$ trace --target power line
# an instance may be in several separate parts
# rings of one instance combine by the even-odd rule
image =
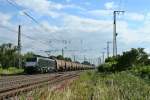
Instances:
[[[36,39],[32,37],[22,33],[22,37],[23,36],[27,38],[36,42],[39,42],[45,45],[47,44],[45,44],[46,42],[45,41],[41,41]],[[77,52],[82,51],[87,52],[88,51],[97,50],[95,49],[85,49],[79,50],[75,49],[77,50],[66,50],[64,51],[70,52],[79,51]],[[10,32],[17,33],[17,31],[13,29],[6,26],[4,26],[0,24],[0,28],[3,28],[9,30]],[[53,51],[59,51],[57,50],[52,50]],[[51,50],[50,50],[50,51],[51,51]]]
[[[18,10],[19,9],[20,10],[20,8],[18,6],[16,6],[16,2],[15,1],[12,1],[12,2],[10,0],[6,0],[9,4],[13,6]],[[14,2],[13,4],[12,2]],[[15,3],[15,4],[14,4]]]
[[[26,35],[22,33],[22,37],[23,36],[27,38],[36,42],[39,42],[45,45],[46,45],[47,42],[46,41],[42,41],[34,38],[30,36]],[[15,33],[19,32],[17,31],[12,29],[6,26],[0,25],[0,28],[3,28],[11,32]]]
[[[23,14],[29,18],[30,19],[37,24],[39,24],[37,25],[41,27],[39,28],[42,28],[45,32],[49,32],[52,34],[52,32],[50,32],[50,31],[49,28],[45,27],[44,25],[39,23],[38,20],[37,20],[32,16],[28,13],[24,11],[23,10]],[[18,10],[20,10],[19,6],[16,2],[11,0],[7,0],[7,2]],[[52,35],[50,36],[48,37],[56,38],[56,34],[55,33],[55,37]],[[57,35],[57,39],[59,37],[61,39],[63,38]],[[39,31],[39,30],[38,29],[38,31]],[[48,39],[47,38],[47,40],[48,40]]]
[[[28,12],[23,11],[24,16],[25,15],[37,24],[41,26],[41,25],[37,20],[27,13]],[[16,2],[11,0],[7,0],[7,2],[18,10],[20,10],[20,8],[19,8],[17,3]],[[13,2],[13,3],[12,4],[12,2]],[[15,4],[14,5],[14,3],[15,3]]]
[[[49,32],[50,30],[46,27],[38,22],[35,18],[28,13],[24,11],[23,12],[24,16],[25,15],[30,19],[40,26],[40,28],[42,28],[45,32]],[[19,10],[21,9],[17,6],[19,6],[16,2],[11,0],[7,0],[7,2],[18,10]],[[62,38],[61,36],[60,38]],[[56,34],[55,33],[55,35],[56,35]],[[52,36],[52,35],[51,34],[51,36]],[[54,37],[53,36],[53,38],[54,38]]]
[[[0,24],[0,28],[1,28],[5,29],[11,32],[17,32],[17,31],[10,28],[6,26],[4,26]]]
[[[24,16],[25,15],[37,24],[43,29],[45,30],[43,31],[49,32],[50,30],[48,28],[41,24],[33,17],[28,13],[24,11],[23,12]],[[16,8],[16,9],[20,10],[21,9],[17,6],[19,6],[16,2],[11,0],[7,0],[9,3],[10,4]],[[60,38],[61,38],[62,41],[62,37],[58,36]],[[11,2],[10,3],[10,1],[11,1]],[[12,4],[12,2],[13,2],[13,3]],[[15,3],[15,4],[14,5],[14,3]],[[56,34],[55,35],[56,37]],[[52,35],[51,36],[52,38]],[[54,37],[53,36],[53,38],[54,38]]]
[[[25,15],[36,23],[40,25],[41,26],[41,24],[39,24],[39,22],[26,12],[23,11],[23,12]]]
[[[23,14],[29,18],[30,19],[37,24],[43,29],[45,29],[43,30],[49,32],[49,29],[43,25],[38,22],[35,18],[28,13],[24,11],[23,10]],[[18,10],[19,10],[21,9],[17,6],[19,6],[16,2],[11,0],[7,0],[7,2]],[[31,38],[29,36],[26,37]],[[56,34],[55,33],[55,35],[56,35]],[[52,36],[52,35],[51,34],[51,36]]]

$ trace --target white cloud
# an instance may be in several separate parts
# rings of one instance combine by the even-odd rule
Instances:
[[[5,14],[0,12],[0,21],[1,23],[0,24],[5,25],[7,25],[12,16],[8,14]]]
[[[92,4],[89,2],[84,2],[85,5],[90,6]]]
[[[55,10],[59,10],[67,8],[71,8],[82,9],[82,8],[76,5],[70,4],[64,4],[58,3],[48,0],[16,0],[17,4],[19,4],[21,6],[27,8],[25,9],[29,9],[35,11],[39,13],[48,13]]]
[[[81,11],[85,10],[85,9],[77,5],[71,4],[65,4],[57,3],[53,1],[47,0],[16,0],[16,3],[25,9],[22,11],[30,12],[30,10],[34,13],[38,14],[40,16],[49,16],[53,18],[59,18],[61,16],[63,16],[63,14],[66,13],[60,10],[67,9],[76,9],[78,12],[78,10]]]
[[[114,2],[107,2],[105,5],[105,9],[99,9],[101,10],[96,9],[89,11],[85,12],[90,16],[86,17],[82,17],[79,15],[75,15],[77,14],[71,15],[67,14],[67,12],[61,11],[59,10],[66,8],[76,8],[80,10],[80,11],[83,9],[75,5],[68,5],[57,3],[51,1],[45,0],[16,0],[17,3],[21,6],[27,9],[29,9],[35,12],[42,13],[42,15],[47,16],[51,16],[56,19],[58,23],[60,21],[59,25],[53,23],[53,25],[48,21],[44,19],[42,21],[38,21],[50,32],[47,32],[32,23],[29,24],[32,26],[24,25],[23,28],[23,33],[37,39],[37,41],[48,41],[52,38],[59,39],[77,39],[81,38],[88,42],[84,45],[84,48],[88,47],[89,48],[97,48],[100,50],[105,47],[106,43],[105,42],[109,40],[112,40],[112,31],[113,33],[112,24],[112,19],[110,20],[102,20],[101,17],[107,17],[112,18],[112,12],[111,10],[118,7]],[[117,38],[121,43],[126,44],[118,46],[121,48],[126,48],[138,43],[145,42],[149,43],[150,41],[149,35],[150,33],[149,27],[150,21],[149,17],[150,15],[148,13],[146,18],[143,14],[132,12],[130,12],[126,14],[122,17],[129,19],[125,21],[117,21],[117,31],[119,34]],[[40,50],[41,46],[43,49],[54,49],[48,44],[45,45],[36,41],[32,44],[31,45],[32,40],[22,37],[25,38],[22,42],[23,42],[23,47],[26,51],[27,46],[30,50],[33,48],[36,50]],[[143,21],[144,25],[142,26],[138,29],[133,29],[129,27],[130,23],[130,21]],[[1,23],[6,24],[8,23],[11,18],[11,16],[6,14],[0,13],[1,19],[0,18]],[[78,44],[76,42],[69,47],[69,48],[73,49],[77,49]],[[99,19],[89,18],[92,16],[91,15],[100,17]],[[30,27],[34,27],[38,30],[32,29],[30,29]],[[13,40],[17,40],[16,39],[14,35]],[[10,37],[9,34],[5,39]],[[3,33],[7,31],[2,30]],[[36,45],[33,44],[35,43]],[[54,47],[55,48],[55,44]]]
[[[15,38],[17,34],[15,32],[15,28],[16,28],[11,22],[12,15],[0,12],[0,17],[1,15],[0,22],[1,22],[0,25],[0,34],[1,42],[5,42],[6,43],[10,42],[14,43],[17,42],[13,39]],[[12,29],[11,29],[7,27],[12,27]]]
[[[71,2],[71,0],[66,0],[66,2]]]
[[[129,12],[125,13],[125,17],[124,15],[125,19],[126,19],[134,21],[143,21],[145,16],[143,14],[132,12]]]
[[[117,32],[119,33],[119,37],[121,41],[125,44],[130,45],[136,44],[137,45],[144,42],[149,43],[150,41],[150,34],[149,36],[150,31],[147,25],[146,27],[145,24],[143,27],[141,24],[141,27],[137,29],[134,29],[129,27],[129,23],[124,21],[118,21],[118,23],[117,27],[118,31]]]
[[[112,26],[112,22],[108,20],[107,21],[105,20],[97,20],[88,18],[84,18],[77,16],[67,15],[69,16],[64,17],[64,21],[65,25],[64,24],[65,28],[66,28],[70,30],[75,31],[75,32],[80,34],[80,33],[84,34],[85,32],[85,34],[89,33],[94,34],[96,31],[96,33],[99,32],[106,33],[110,31],[112,27],[110,26]]]
[[[112,12],[114,11],[110,10],[106,10],[103,9],[99,10],[94,10],[88,11],[86,12],[90,15],[101,17],[100,16],[104,17],[103,16],[107,17],[105,16],[109,17],[111,15],[112,17]]]
[[[111,2],[107,2],[104,4],[105,8],[110,10],[111,8],[111,10],[117,8],[118,8],[118,4],[117,6],[113,1]]]
[[[50,4],[51,2],[47,0],[16,0],[17,4],[19,4],[21,6],[25,7],[29,9],[31,9],[38,12],[45,12],[49,10]]]

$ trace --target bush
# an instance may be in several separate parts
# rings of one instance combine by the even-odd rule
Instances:
[[[150,79],[150,66],[137,66],[139,67],[135,67],[131,69],[131,72],[134,73],[134,74],[146,79]]]
[[[123,52],[123,54],[121,55],[116,56],[118,57],[113,57],[106,59],[106,62],[112,63],[113,62],[112,66],[112,70],[115,71],[121,71],[128,70],[135,66],[139,65],[141,66],[150,64],[150,60],[148,59],[148,55],[145,51],[144,53],[144,49],[142,48],[135,49],[133,48],[129,51]]]
[[[101,72],[109,72],[113,71],[112,68],[113,70],[112,65],[111,63],[106,63],[98,66],[98,71]]]

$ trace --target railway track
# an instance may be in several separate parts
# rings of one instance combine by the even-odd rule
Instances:
[[[25,92],[33,90],[31,89],[39,88],[46,85],[52,85],[57,84],[62,81],[66,80],[79,76],[80,71],[75,71],[73,72],[65,72],[59,73],[47,74],[31,75],[24,75],[7,77],[9,76],[5,77],[7,78],[3,77],[0,79],[0,100],[7,99],[5,98],[13,97],[19,95],[19,94]]]

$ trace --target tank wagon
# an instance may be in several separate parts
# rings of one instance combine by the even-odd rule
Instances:
[[[26,61],[25,66],[25,71],[28,73],[46,73],[50,72],[65,71],[78,70],[82,70],[93,69],[94,67],[95,66],[86,65],[78,63],[66,61],[64,60],[51,59],[44,57],[36,57],[32,58],[28,58]]]

